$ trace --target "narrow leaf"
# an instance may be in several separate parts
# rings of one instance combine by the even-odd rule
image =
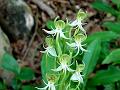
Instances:
[[[98,71],[94,77],[88,82],[90,86],[91,85],[100,85],[103,84],[101,85],[113,83],[114,82],[120,80],[120,69],[119,69],[115,67],[111,67],[107,70],[104,70]]]
[[[114,15],[118,15],[120,13],[114,9],[108,4],[105,2],[100,1],[102,0],[98,0],[93,3],[92,4],[93,8],[97,9],[98,10],[102,11],[113,14]]]
[[[86,77],[93,71],[99,58],[100,53],[101,49],[101,44],[100,40],[97,39],[93,41],[88,47],[87,50],[89,51],[85,53],[83,59],[84,64],[85,62],[85,70],[84,68],[83,73],[85,76]]]
[[[108,64],[112,62],[116,63],[120,63],[120,49],[115,49],[117,50],[113,50],[105,59],[102,63],[103,64]]]
[[[118,39],[116,38],[120,37],[119,34],[115,33],[111,31],[105,31],[101,32],[96,32],[92,34],[89,36],[88,37],[85,42],[88,43],[89,43],[95,40],[96,39],[100,39],[102,41],[109,41],[114,39]]]
[[[51,74],[53,73],[52,69],[56,68],[56,62],[55,57],[49,56],[51,55],[43,54],[41,64],[42,76],[45,81],[46,79],[46,75]]]
[[[102,25],[107,28],[108,28],[108,30],[115,32],[120,34],[120,28],[119,30],[120,24],[120,22],[106,22]]]

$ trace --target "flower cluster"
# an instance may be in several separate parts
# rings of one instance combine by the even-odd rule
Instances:
[[[70,90],[71,86],[71,81],[74,82],[78,82],[78,86],[75,87],[79,88],[80,84],[83,83],[84,83],[83,77],[84,77],[81,73],[85,66],[84,64],[78,64],[76,58],[80,53],[86,52],[84,41],[85,41],[87,37],[86,32],[83,27],[84,24],[83,21],[86,17],[87,14],[81,10],[79,10],[76,16],[76,20],[75,20],[72,22],[65,22],[62,20],[57,20],[58,18],[55,19],[53,23],[54,25],[54,29],[52,26],[51,30],[43,30],[48,34],[52,36],[47,37],[46,40],[47,47],[44,47],[45,51],[41,51],[42,53],[46,53],[45,54],[55,58],[56,62],[56,68],[51,68],[51,72],[57,73],[59,76],[58,81],[49,79],[48,78],[47,83],[44,82],[46,86],[43,88],[38,88],[36,89],[43,90],[65,90],[67,87]],[[55,85],[56,82],[59,85]],[[66,81],[67,79],[67,83]],[[72,69],[73,68],[75,69]]]

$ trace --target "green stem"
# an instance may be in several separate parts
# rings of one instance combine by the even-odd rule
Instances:
[[[59,56],[63,53],[62,52],[59,42],[59,34],[57,34],[56,39],[56,47],[58,56]]]
[[[59,90],[65,90],[63,89],[64,87],[66,74],[64,72],[63,75],[61,76],[63,76],[61,81],[60,82]]]

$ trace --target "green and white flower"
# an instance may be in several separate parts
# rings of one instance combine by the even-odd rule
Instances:
[[[73,80],[71,81],[76,82],[83,83],[83,75],[80,74],[84,68],[85,67],[84,64],[80,64],[78,65],[77,63],[77,67],[75,71],[71,77],[70,80]]]
[[[57,71],[62,71],[62,69],[65,74],[66,74],[67,71],[71,72],[75,71],[69,67],[73,64],[68,65],[70,64],[68,64],[70,61],[71,57],[69,55],[65,54],[64,54],[62,55],[61,56],[59,62],[60,62],[60,66],[57,68],[55,69],[51,69],[54,71],[59,72]]]
[[[57,57],[57,55],[56,51],[54,47],[54,40],[52,38],[48,37],[45,39],[45,40],[48,46],[48,47],[45,48],[44,46],[45,51],[40,51],[41,53],[45,53],[49,55],[50,54],[52,56]]]
[[[86,36],[82,34],[78,34],[74,37],[74,41],[76,42],[70,44],[70,43],[67,42],[68,45],[73,48],[77,49],[77,52],[75,56],[74,57],[78,55],[80,50],[83,52],[86,51],[84,52],[88,51],[82,47],[86,45],[84,43],[82,46],[82,42],[86,39]]]
[[[50,54],[52,56],[57,57],[57,54],[55,48],[52,46],[47,46],[49,47],[45,48],[44,47],[45,51],[40,51],[41,53],[45,53],[49,55]]]
[[[86,34],[86,32],[83,27],[82,25],[84,25],[84,23],[82,23],[82,20],[86,17],[86,13],[81,10],[79,10],[77,14],[76,20],[74,20],[71,24],[70,22],[70,26],[75,27],[77,27]]]
[[[48,31],[44,29],[45,32],[49,34],[53,34],[51,35],[56,36],[58,34],[61,38],[68,39],[64,34],[64,32],[62,31],[65,27],[65,22],[62,20],[55,21],[57,20],[55,19],[54,23],[55,27],[56,28],[50,31]]]
[[[45,83],[45,80],[44,82],[46,86],[42,88],[34,87],[37,88],[39,90],[56,90],[55,85],[55,78],[56,80],[55,75],[54,77],[53,75],[48,78],[48,83]]]

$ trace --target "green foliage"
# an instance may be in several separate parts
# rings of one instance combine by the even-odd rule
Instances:
[[[110,64],[112,62],[116,63],[120,63],[120,49],[115,49],[117,50],[113,50],[105,59],[102,63],[105,64]]]
[[[95,39],[99,39],[103,42],[108,41],[112,41],[110,40],[117,39],[119,36],[120,38],[119,34],[117,34],[111,31],[104,31],[100,32],[96,32],[88,36],[88,37],[85,42],[88,43],[89,43],[95,40]]]
[[[22,86],[22,90],[36,90],[35,87],[34,87],[31,85],[24,85],[26,86]]]
[[[44,53],[42,59],[41,63],[41,67],[43,80],[47,81],[46,80],[46,75],[48,74],[52,74],[54,72],[50,69],[54,69],[56,66],[56,59],[53,57],[49,55],[45,54]]]
[[[108,70],[104,70],[98,71],[94,77],[87,83],[90,85],[101,85],[102,84],[103,85],[112,83],[117,81],[120,80],[120,69],[116,67],[112,67],[114,66],[111,67],[110,66]]]
[[[120,24],[120,22],[106,22],[102,25],[105,27],[109,30],[117,33],[120,34],[120,28],[119,30]]]
[[[14,57],[7,53],[6,52],[3,56],[1,61],[0,62],[0,66],[5,69],[9,71],[11,71],[15,73],[15,74],[19,74],[20,72],[20,67],[18,63],[17,62]]]
[[[94,8],[98,10],[103,11],[107,13],[111,13],[113,15],[118,16],[119,12],[111,7],[108,3],[104,2],[101,0],[97,0],[92,4],[93,8]]]
[[[25,67],[21,68],[20,74],[17,76],[20,80],[32,80],[34,77],[34,73],[32,69],[28,67]]]
[[[47,21],[46,25],[48,29],[54,29],[55,27],[54,22],[52,20],[48,20],[50,21]]]
[[[99,58],[100,53],[101,49],[101,43],[99,39],[97,39],[92,42],[91,43],[88,47],[87,49],[88,51],[84,54],[83,61],[85,64],[85,69],[83,71],[84,76],[87,77],[88,77],[88,76],[94,69],[97,63],[97,61]]]
[[[1,82],[0,83],[0,90],[6,90],[6,86]]]

